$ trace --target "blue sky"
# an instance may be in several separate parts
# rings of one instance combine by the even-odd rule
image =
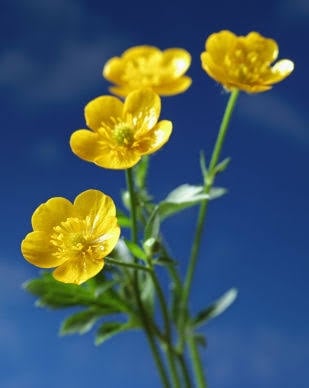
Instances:
[[[1,220],[2,240],[0,256],[0,386],[6,388],[33,388],[63,386],[82,388],[86,384],[114,388],[131,387],[135,388],[158,387],[159,381],[143,336],[138,333],[123,334],[100,347],[94,347],[92,334],[59,338],[57,331],[65,312],[52,312],[34,307],[34,298],[20,289],[23,282],[38,275],[39,271],[23,260],[20,251],[20,241],[30,229],[30,217],[35,208],[50,197],[60,195],[71,199],[87,188],[98,188],[110,195],[120,204],[120,191],[125,185],[123,172],[104,170],[80,160],[69,150],[68,139],[73,131],[84,126],[83,107],[92,98],[107,93],[108,84],[100,74],[106,60],[133,45],[148,44],[162,48],[183,47],[192,54],[192,65],[188,73],[194,81],[187,93],[163,100],[162,118],[173,120],[174,130],[170,142],[152,158],[149,182],[152,192],[159,201],[175,187],[183,183],[200,184],[199,151],[210,152],[227,98],[221,88],[202,71],[199,58],[206,38],[212,32],[227,28],[240,35],[255,30],[278,41],[280,48],[280,58],[291,58],[296,64],[294,73],[270,91],[254,96],[241,94],[232,120],[223,154],[232,158],[229,168],[218,180],[218,184],[229,189],[228,195],[211,204],[200,260],[193,288],[192,309],[202,308],[231,287],[238,287],[239,296],[235,304],[224,314],[204,328],[209,344],[202,357],[208,371],[210,387],[304,388],[308,386],[309,333],[308,272],[309,123],[307,102],[304,97],[308,87],[307,50],[309,6],[306,0],[217,1],[213,2],[193,0],[188,3],[158,0],[152,4],[136,0],[120,2],[57,0],[4,0],[1,5],[0,90],[3,145],[1,153]],[[196,212],[194,208],[167,222],[165,227],[171,251],[178,257],[181,268],[185,268]],[[184,236],[180,245],[178,235]]]

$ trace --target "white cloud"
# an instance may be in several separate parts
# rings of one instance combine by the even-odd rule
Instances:
[[[296,108],[289,102],[285,100],[281,97],[273,93],[251,96],[243,96],[241,101],[240,108],[238,111],[240,116],[252,123],[255,123],[267,129],[271,129],[281,134],[289,136],[290,138],[302,143],[309,144],[309,129],[308,120],[306,120],[303,113]]]

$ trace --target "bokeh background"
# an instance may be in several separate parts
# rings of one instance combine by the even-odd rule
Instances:
[[[308,182],[309,151],[308,104],[308,30],[309,4],[307,0],[211,1],[192,0],[188,2],[159,0],[148,2],[139,0],[121,1],[59,0],[2,0],[0,18],[0,84],[2,145],[0,155],[1,202],[0,301],[0,386],[4,388],[35,388],[100,386],[107,388],[158,388],[160,384],[146,341],[140,333],[125,333],[96,348],[93,344],[93,335],[58,337],[58,329],[61,321],[69,312],[51,312],[34,306],[35,298],[22,290],[21,283],[38,275],[40,271],[26,262],[20,254],[20,242],[30,230],[30,218],[34,209],[52,196],[64,196],[71,199],[87,188],[98,188],[110,195],[120,204],[120,190],[125,188],[124,172],[100,169],[77,158],[70,150],[68,140],[73,130],[84,127],[83,106],[94,97],[108,93],[108,84],[101,76],[102,67],[107,59],[134,45],[149,44],[162,48],[183,47],[192,54],[192,65],[188,73],[194,79],[191,87],[185,94],[163,99],[162,117],[174,121],[174,131],[169,143],[152,158],[149,185],[154,197],[159,200],[178,185],[185,183],[200,184],[199,151],[204,148],[207,157],[210,153],[228,96],[201,70],[200,57],[206,37],[211,33],[226,28],[243,35],[253,30],[278,40],[281,58],[290,58],[297,64],[291,76],[268,92],[253,96],[241,93],[222,154],[233,158],[229,168],[218,179],[217,184],[228,188],[229,194],[211,204],[200,258],[194,282],[191,307],[194,311],[204,307],[231,287],[238,287],[239,297],[233,306],[203,329],[209,345],[203,354],[210,388],[308,388],[309,333],[308,328],[309,315]],[[178,258],[180,267],[185,268],[197,209],[192,209],[167,222],[165,228],[172,253]]]

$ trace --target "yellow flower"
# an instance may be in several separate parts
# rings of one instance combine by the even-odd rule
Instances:
[[[70,140],[70,145],[73,152],[82,159],[92,162],[104,168],[115,169],[126,169],[132,167],[140,160],[142,155],[150,154],[156,151],[160,148],[167,142],[172,131],[172,123],[166,120],[158,121],[161,109],[161,101],[159,96],[150,89],[140,89],[130,93],[124,102],[113,96],[103,96],[96,98],[88,103],[85,108],[85,119],[88,126],[91,130],[83,129],[78,130],[73,133]]]
[[[270,89],[274,83],[280,82],[290,74],[294,69],[294,65],[292,61],[285,59],[279,61],[271,66],[278,56],[278,44],[272,39],[266,38],[256,32],[251,32],[246,36],[237,36],[233,33],[226,30],[211,34],[206,41],[205,45],[206,51],[201,54],[202,67],[208,74],[211,77],[224,86],[227,90],[231,90],[235,88],[251,93],[256,93],[265,91]]]
[[[41,268],[50,268],[57,267],[53,273],[54,278],[65,283],[80,284],[95,276],[104,267],[104,259],[114,248],[119,238],[120,229],[117,223],[115,204],[111,198],[100,191],[91,189],[83,192],[76,197],[73,203],[62,197],[55,197],[40,205],[34,212],[32,218],[33,231],[27,235],[21,244],[21,251],[26,260],[32,264]]]
[[[103,75],[107,80],[117,85],[109,88],[110,92],[119,96],[127,96],[133,90],[145,87],[151,88],[160,95],[167,96],[178,94],[187,90],[191,84],[192,80],[187,76],[183,76],[190,66],[191,60],[191,56],[186,50],[178,48],[172,48],[162,51],[153,46],[142,45],[130,48],[123,53],[121,57],[113,57],[106,63],[103,69]]]

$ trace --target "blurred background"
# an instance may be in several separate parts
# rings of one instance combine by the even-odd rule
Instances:
[[[228,96],[200,67],[200,57],[207,35],[225,28],[243,36],[253,30],[275,39],[280,47],[279,58],[289,58],[296,64],[294,73],[270,91],[256,95],[241,94],[229,130],[222,157],[232,157],[229,168],[217,179],[217,184],[228,189],[227,195],[211,203],[199,262],[192,291],[191,309],[197,311],[232,287],[239,289],[239,299],[223,314],[203,328],[209,344],[203,355],[210,388],[307,388],[309,379],[308,282],[309,258],[308,240],[309,154],[308,101],[305,96],[308,88],[308,30],[309,4],[307,0],[213,1],[158,1],[14,0],[2,0],[0,18],[1,43],[0,52],[1,123],[2,143],[0,155],[1,202],[0,301],[0,386],[4,388],[35,388],[101,386],[107,388],[158,388],[160,384],[146,341],[140,333],[124,333],[95,348],[92,335],[59,337],[59,325],[68,312],[41,309],[34,306],[35,298],[22,289],[22,283],[39,275],[39,270],[26,262],[20,254],[20,242],[31,229],[30,218],[35,208],[52,196],[63,196],[72,199],[84,189],[97,188],[112,196],[120,206],[120,191],[125,188],[124,172],[101,169],[79,159],[70,150],[68,140],[74,130],[85,127],[83,109],[86,103],[95,97],[108,93],[108,83],[101,76],[103,64],[111,57],[134,45],[147,44],[162,48],[183,47],[192,54],[192,65],[188,73],[193,79],[192,87],[184,94],[163,99],[162,118],[172,120],[174,129],[171,139],[151,160],[149,186],[156,200],[161,200],[174,188],[182,183],[200,184],[199,153],[202,148],[209,157]],[[165,223],[165,232],[172,254],[178,259],[181,269],[185,270],[197,209],[191,209]]]

